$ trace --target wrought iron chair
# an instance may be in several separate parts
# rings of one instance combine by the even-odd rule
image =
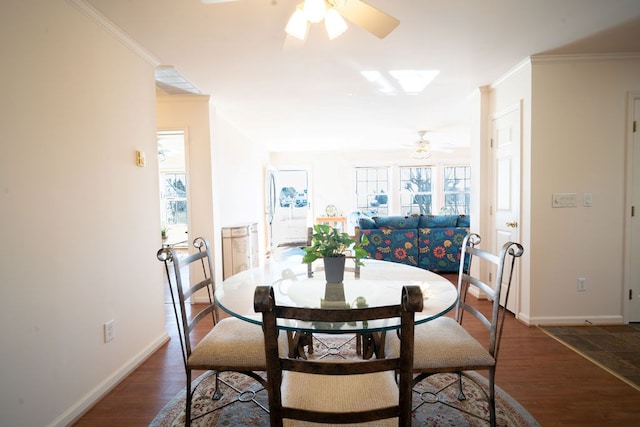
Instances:
[[[264,371],[266,367],[263,332],[259,325],[254,325],[231,316],[220,320],[213,296],[214,291],[213,268],[208,240],[199,236],[192,242],[197,251],[181,258],[171,247],[164,247],[157,252],[158,259],[164,263],[176,321],[186,375],[186,392],[185,425],[189,426],[191,422],[192,402],[193,396],[199,384],[192,385],[192,372],[196,370],[210,371],[216,378],[216,387],[213,399],[221,399],[219,372],[235,371],[252,377],[266,387],[266,381],[254,371]],[[205,337],[198,341],[194,335],[197,324],[206,319],[211,321],[212,329]],[[190,298],[194,298],[197,292],[207,301],[202,305],[189,303]],[[252,397],[252,401],[267,411],[269,410]],[[243,400],[249,400],[245,393]]]
[[[423,300],[420,288],[416,286],[405,286],[402,290],[401,304],[359,309],[326,309],[291,307],[277,305],[272,288],[268,286],[258,286],[255,292],[254,311],[262,313],[267,370],[271,427],[283,426],[283,419],[319,423],[369,423],[376,420],[382,420],[380,425],[411,426],[413,345],[415,312],[422,310]],[[375,319],[397,318],[401,319],[400,335],[401,341],[398,357],[363,361],[335,359],[314,360],[294,359],[280,355],[278,342],[278,318],[304,321],[341,322],[368,321],[370,326]],[[396,372],[399,378],[396,383]]]
[[[464,239],[461,254],[458,284],[459,301],[456,307],[455,318],[442,317],[418,326],[415,331],[415,348],[414,373],[418,374],[414,380],[414,386],[430,375],[438,373],[458,373],[459,400],[465,399],[462,389],[462,376],[475,382],[472,376],[467,375],[465,371],[488,370],[488,391],[480,387],[488,400],[489,421],[491,426],[496,425],[495,400],[495,376],[504,320],[507,311],[501,304],[506,305],[508,298],[516,261],[523,253],[523,247],[518,243],[509,242],[503,245],[499,253],[495,254],[478,248],[481,238],[476,234],[469,234]],[[469,285],[477,286],[492,302],[492,313],[488,317],[466,301]],[[483,345],[462,326],[464,313],[468,313],[478,319],[486,329],[488,334],[488,345]],[[485,275],[491,273],[492,281],[486,281],[472,275],[471,263],[477,261],[486,268]],[[397,337],[390,337],[396,342],[390,346],[397,346]]]

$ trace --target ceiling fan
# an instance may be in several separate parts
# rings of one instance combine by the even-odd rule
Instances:
[[[296,8],[287,25],[286,29],[287,33],[299,39],[304,40],[310,23],[316,23],[324,20],[330,38],[335,38],[344,32],[347,28],[344,18],[380,38],[384,38],[399,25],[399,20],[360,0],[304,0]],[[206,4],[210,4],[231,2],[239,0],[200,0]]]
[[[433,151],[450,152],[453,150],[435,146],[429,141],[424,137],[429,131],[422,130],[418,132],[419,140],[409,146],[415,147],[415,151],[412,153],[411,157],[415,159],[427,159],[431,157]]]

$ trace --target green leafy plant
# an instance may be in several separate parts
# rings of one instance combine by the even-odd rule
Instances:
[[[361,242],[356,242],[347,232],[342,232],[337,229],[325,224],[317,224],[313,226],[312,242],[310,246],[304,248],[305,254],[302,260],[303,263],[311,263],[320,258],[345,256],[348,253],[352,253],[355,259],[356,264],[361,266],[365,264],[360,260],[367,257],[368,253],[364,250],[362,246],[368,243],[367,237],[363,235]]]

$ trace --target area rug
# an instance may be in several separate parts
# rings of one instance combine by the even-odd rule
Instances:
[[[232,372],[223,372],[219,377],[225,381],[221,385],[223,397],[217,401],[212,398],[215,386],[215,376],[206,374],[196,380],[199,384],[193,401],[192,412],[192,425],[197,427],[212,426],[240,427],[245,426],[268,426],[269,422],[267,393],[258,382],[244,375]],[[451,373],[434,375],[423,381],[414,388],[413,406],[414,410],[413,426],[488,426],[488,411],[484,392],[470,380],[463,377],[463,388],[467,399],[461,402],[457,398],[457,377]],[[496,386],[496,403],[497,425],[510,427],[539,425],[527,410],[500,388]],[[346,341],[341,338],[322,338],[314,340],[314,353],[308,357],[319,358],[356,358],[354,340]],[[171,427],[184,426],[185,390],[182,390],[163,408],[149,426],[155,427]],[[487,380],[478,373],[470,372],[469,376],[479,383],[486,391]]]

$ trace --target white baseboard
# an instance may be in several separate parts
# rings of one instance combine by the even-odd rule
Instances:
[[[64,427],[72,424],[78,419],[96,403],[108,393],[119,383],[156,351],[170,339],[166,331],[165,331],[138,354],[129,360],[116,371],[68,409],[51,423],[48,425],[51,427]]]
[[[613,315],[609,316],[567,316],[549,317],[541,316],[528,318],[526,324],[530,326],[534,325],[537,326],[579,326],[602,325],[620,325],[625,323],[622,315]]]

